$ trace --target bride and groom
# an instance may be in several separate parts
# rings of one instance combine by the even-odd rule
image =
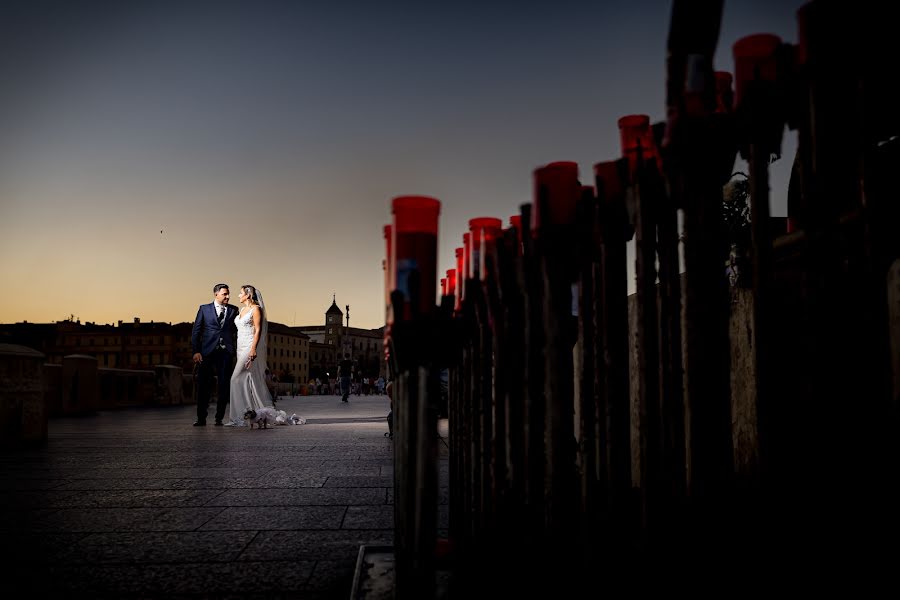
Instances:
[[[208,404],[214,375],[218,376],[218,393],[214,425],[245,426],[244,414],[250,411],[275,406],[265,381],[266,364],[267,319],[261,293],[251,285],[241,285],[239,297],[240,308],[228,304],[230,293],[228,285],[219,283],[213,287],[214,302],[200,306],[194,322],[191,339],[194,364],[199,365],[199,388],[196,426],[206,426]],[[229,405],[228,422],[224,423],[226,405]]]

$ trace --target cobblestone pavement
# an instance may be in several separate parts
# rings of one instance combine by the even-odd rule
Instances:
[[[348,598],[359,545],[393,543],[393,474],[391,442],[385,437],[388,402],[385,396],[353,397],[346,405],[336,396],[281,398],[277,407],[308,419],[307,425],[275,427],[267,430],[221,427],[193,427],[194,405],[125,409],[83,417],[50,420],[48,445],[44,449],[0,452],[2,518],[0,525],[7,558],[3,562],[4,582],[29,593],[54,592],[68,596]],[[441,498],[446,510],[446,488]]]

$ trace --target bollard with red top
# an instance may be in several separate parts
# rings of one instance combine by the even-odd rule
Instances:
[[[488,245],[495,245],[497,238],[502,234],[502,221],[497,218],[479,218],[470,220],[470,227],[473,243],[473,278],[478,279],[483,282],[487,279],[486,261],[488,254]]]
[[[546,235],[561,227],[571,227],[575,220],[577,202],[580,196],[580,184],[578,180],[578,164],[570,161],[557,161],[534,170],[534,197],[533,201],[531,231],[533,237],[540,238],[542,230]]]
[[[458,312],[461,308],[463,296],[463,288],[465,276],[464,261],[464,248],[460,247],[455,249],[456,270],[455,309]]]
[[[395,315],[395,319],[409,319],[418,314],[426,315],[432,313],[435,308],[437,277],[437,233],[440,202],[434,198],[423,196],[402,196],[394,199],[392,203],[394,218],[392,230],[392,244],[394,288],[402,293],[403,301],[403,315]]]
[[[447,296],[455,297],[456,293],[456,278],[457,270],[454,268],[446,271],[446,276],[445,280],[446,284],[446,290],[444,295]]]
[[[713,515],[713,509],[729,485],[732,469],[729,357],[729,298],[724,269],[722,209],[722,188],[731,177],[736,153],[732,114],[717,111],[717,89],[721,91],[724,81],[716,79],[712,66],[721,23],[722,0],[703,1],[674,0],[667,47],[667,131],[662,146],[665,156],[664,170],[672,200],[683,212],[682,248],[684,260],[684,389],[690,409],[685,427],[688,462],[684,483],[689,491],[688,503],[697,518],[696,548],[708,545],[722,525]],[[684,110],[690,97],[699,98],[692,111]],[[686,77],[687,64],[693,64],[696,77]]]
[[[596,299],[599,305],[596,309],[598,347],[595,352],[602,365],[599,369],[598,395],[605,399],[607,419],[600,432],[605,432],[598,453],[599,472],[607,478],[598,485],[607,495],[606,503],[609,518],[604,520],[604,533],[609,541],[603,553],[612,559],[627,542],[629,531],[629,499],[632,487],[628,330],[627,241],[633,237],[633,230],[627,214],[624,183],[627,179],[627,159],[595,163],[594,172],[601,240],[600,274],[602,297]]]
[[[648,115],[629,115],[621,117],[617,122],[620,132],[622,153],[629,163],[629,174],[633,181],[636,176],[639,168],[652,161],[657,169],[661,171],[661,160],[654,141]]]
[[[434,340],[448,337],[449,328],[443,311],[436,310],[437,284],[437,238],[440,201],[426,196],[401,196],[392,200],[393,223],[391,244],[394,288],[391,296],[394,320],[391,329],[390,350],[392,369],[395,374],[393,399],[394,437],[394,530],[396,575],[395,598],[429,598],[435,595],[435,550],[437,537],[438,469],[437,415],[440,396],[440,371],[446,364],[446,347],[434,344]]]
[[[574,236],[578,202],[581,194],[577,162],[559,161],[534,170],[534,194],[531,231],[534,238],[538,275],[544,282],[543,293],[538,297],[542,314],[544,346],[543,365],[544,377],[544,487],[543,494],[544,530],[551,559],[561,569],[567,569],[569,554],[575,546],[575,519],[577,512],[574,435],[574,379],[572,350],[577,338],[577,322],[572,313],[572,285],[577,276],[576,247],[571,242]]]

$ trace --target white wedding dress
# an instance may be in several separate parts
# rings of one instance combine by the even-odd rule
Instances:
[[[257,410],[264,407],[273,407],[273,402],[265,382],[265,344],[262,337],[266,332],[266,328],[262,327],[261,338],[257,348],[258,358],[251,362],[248,369],[249,355],[255,331],[253,321],[253,312],[260,309],[254,305],[243,317],[239,316],[234,320],[237,330],[236,363],[234,371],[230,381],[230,426],[246,426],[244,419],[245,412],[250,409]]]

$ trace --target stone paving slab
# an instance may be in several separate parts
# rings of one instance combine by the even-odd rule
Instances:
[[[14,491],[0,492],[0,509],[15,508],[27,508],[56,507],[61,506],[66,499],[77,495],[77,492],[67,491],[43,490],[35,491],[30,490],[26,491]]]
[[[324,484],[325,487],[334,487],[338,488],[342,487],[357,488],[374,487],[393,488],[394,482],[393,477],[381,476],[330,476]]]
[[[309,583],[316,561],[272,561],[274,562],[214,563],[209,562],[176,564],[154,563],[135,565],[95,565],[87,569],[82,565],[42,565],[38,568],[25,567],[21,574],[30,583],[23,591],[33,593],[62,593],[80,596],[99,595],[120,597],[126,595],[165,598],[187,595],[219,596],[224,593],[243,598],[243,592],[274,597],[270,592],[279,592],[297,597],[307,597],[303,592],[309,588]]]
[[[393,506],[385,505],[374,507],[362,507],[354,506],[348,507],[346,516],[343,526],[346,529],[384,529],[393,528],[394,510]]]
[[[316,531],[261,531],[241,554],[241,560],[275,560],[288,556],[299,559],[313,558],[320,559],[345,560],[347,556],[358,552],[360,546],[366,544],[393,544],[393,530],[384,529],[364,530]]]
[[[228,490],[208,501],[207,506],[285,506],[308,505],[384,505],[386,501],[386,489],[382,488],[298,488],[294,489],[252,489]]]
[[[298,506],[252,507],[237,506],[221,509],[217,516],[201,526],[205,530],[242,530],[307,529],[339,529],[347,510],[346,506]]]
[[[228,562],[237,560],[243,550],[258,533],[254,531],[190,531],[186,532],[125,532],[89,534],[72,543],[66,556],[61,558],[72,563],[165,563]]]
[[[149,508],[162,507],[194,507],[208,505],[220,505],[212,501],[215,497],[222,494],[223,490],[192,490],[178,489],[174,490],[162,489],[132,489],[130,490],[98,490],[77,492],[62,499],[57,499],[51,506],[62,508],[76,508],[80,507],[91,508],[128,508],[145,507]]]
[[[311,477],[285,476],[269,476],[262,478],[242,478],[222,479],[210,478],[173,480],[171,487],[177,489],[265,489],[288,488],[321,488],[327,480],[327,476]]]
[[[131,531],[189,531],[199,528],[216,517],[223,511],[222,507],[207,508],[203,507],[191,508],[75,508],[57,510],[33,522],[33,529],[43,531],[78,532]]]

